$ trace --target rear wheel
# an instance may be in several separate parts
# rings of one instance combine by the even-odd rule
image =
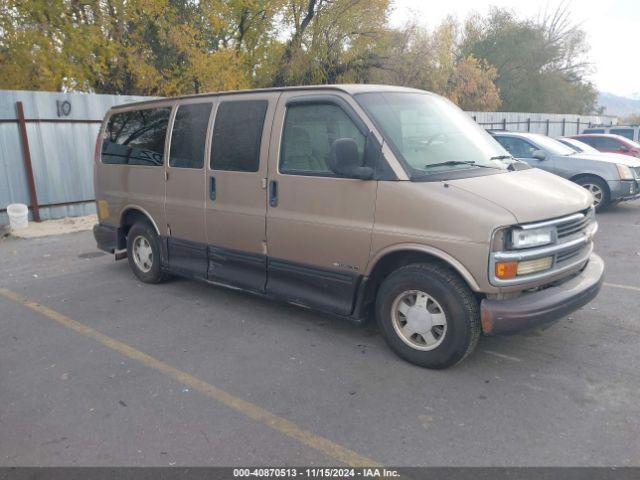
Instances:
[[[140,222],[133,225],[130,229],[127,236],[127,253],[129,265],[136,276],[142,281],[146,283],[160,283],[166,279],[166,275],[162,272],[160,263],[160,247],[159,238],[154,229],[148,223]]]
[[[415,264],[398,269],[386,278],[379,289],[376,301],[376,318],[385,340],[393,351],[402,358],[419,366],[436,369],[446,368],[459,362],[472,352],[476,345],[481,331],[478,304],[473,294],[457,274],[444,267],[428,264]]]
[[[594,199],[594,205],[597,211],[606,207],[610,202],[610,195],[608,187],[605,181],[596,177],[581,177],[576,180],[576,183],[589,191],[592,195]]]

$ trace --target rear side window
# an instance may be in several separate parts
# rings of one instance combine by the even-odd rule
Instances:
[[[519,138],[513,137],[505,137],[497,136],[493,138],[495,138],[513,157],[518,158],[532,158],[533,153],[536,149],[533,145]]]
[[[633,140],[634,134],[634,130],[629,128],[615,128],[610,129],[610,134],[615,134],[623,136],[629,139],[629,140]]]
[[[340,106],[329,104],[304,104],[287,107],[282,143],[280,163],[280,171],[284,173],[334,175],[329,166],[329,159],[333,142],[341,138],[351,138],[356,141],[361,161],[364,155],[365,137]]]
[[[582,142],[595,148],[597,148],[597,145],[595,141],[596,139],[596,137],[579,137],[578,140]]]
[[[204,163],[206,132],[212,107],[212,103],[205,103],[201,104],[179,105],[173,125],[169,161],[170,167],[199,169],[203,167]]]
[[[168,107],[137,110],[113,114],[107,125],[101,151],[102,162],[106,164],[117,164],[161,166],[163,161],[166,133],[171,109]]]
[[[258,100],[256,101],[228,101],[220,103],[216,114],[211,151],[211,169],[218,170],[256,172],[259,168],[260,147],[265,116],[268,104],[267,100]]]
[[[585,140],[591,145],[597,149],[602,150],[619,150],[622,145],[619,141],[613,138],[603,137],[587,137]]]
[[[588,134],[598,134],[605,133],[605,130],[603,129],[585,129],[584,128],[583,133]]]

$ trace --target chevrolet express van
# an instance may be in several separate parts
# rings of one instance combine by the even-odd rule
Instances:
[[[444,368],[458,363],[474,349],[480,335],[512,333],[551,323],[595,298],[603,281],[604,263],[593,251],[592,240],[597,228],[590,192],[551,173],[505,161],[510,156],[494,139],[447,99],[419,90],[389,86],[343,85],[226,92],[151,101],[114,107],[106,114],[95,149],[95,187],[99,223],[93,230],[99,247],[127,260],[135,275],[145,283],[159,283],[172,274],[199,279],[326,312],[359,322],[374,315],[388,346],[404,360],[429,368]]]

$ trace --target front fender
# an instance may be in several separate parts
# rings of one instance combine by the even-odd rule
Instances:
[[[458,260],[449,254],[437,248],[427,245],[412,243],[402,243],[389,246],[382,249],[372,256],[367,266],[365,274],[369,276],[379,261],[386,257],[387,255],[403,251],[415,253],[423,253],[437,258],[443,261],[459,273],[473,291],[480,292],[481,288],[477,281],[468,269]]]

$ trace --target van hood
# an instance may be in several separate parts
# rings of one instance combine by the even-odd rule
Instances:
[[[583,152],[568,156],[569,158],[583,160],[595,161],[626,165],[630,167],[640,167],[640,160],[628,155],[612,153],[585,153]]]
[[[536,168],[525,170],[447,181],[450,186],[473,194],[500,206],[514,215],[519,223],[529,223],[572,214],[585,209],[592,205],[593,199],[590,193],[582,187],[560,177]]]

